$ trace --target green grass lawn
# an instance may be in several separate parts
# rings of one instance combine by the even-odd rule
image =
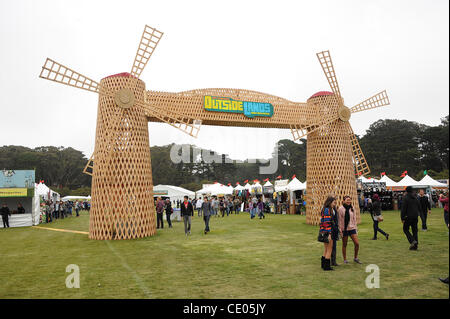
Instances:
[[[352,262],[347,265],[342,265],[341,241],[338,242],[338,267],[333,271],[325,272],[320,269],[320,258],[324,246],[317,241],[318,227],[306,225],[305,216],[291,215],[268,215],[265,220],[250,219],[248,214],[232,215],[226,218],[211,218],[211,233],[205,236],[202,232],[204,225],[200,218],[194,216],[191,237],[185,237],[182,222],[175,222],[172,229],[159,230],[156,236],[144,239],[124,241],[90,241],[86,235],[31,228],[0,229],[0,266],[2,273],[0,288],[0,298],[449,298],[449,288],[437,279],[449,275],[449,242],[448,231],[444,224],[442,209],[434,209],[428,223],[429,232],[419,232],[419,251],[411,251],[403,233],[398,211],[384,212],[385,221],[379,225],[391,235],[388,242],[381,235],[377,241],[370,240],[373,234],[371,219],[368,214],[364,214],[359,229],[361,266]],[[40,226],[88,231],[89,219],[87,212],[83,212],[79,218],[73,217]],[[377,264],[380,270],[380,289],[369,289],[365,287],[366,267],[370,264]],[[68,289],[65,285],[67,264],[77,264],[80,269],[80,288]],[[354,245],[350,242],[347,251],[348,257],[352,257]]]

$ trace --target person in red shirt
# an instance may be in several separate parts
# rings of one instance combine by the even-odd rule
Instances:
[[[188,196],[184,196],[184,200],[181,204],[181,215],[183,218],[185,229],[185,234],[186,236],[190,234],[191,232],[191,218],[193,215],[193,211],[194,211],[192,203],[188,200]]]

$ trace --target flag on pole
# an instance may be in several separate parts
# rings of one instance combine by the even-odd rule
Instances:
[[[292,177],[293,180],[296,176],[295,173]]]
[[[426,175],[427,175],[427,170],[424,170],[423,174]]]
[[[244,181],[244,183],[248,183],[248,179]]]
[[[269,181],[269,178],[267,178],[262,181],[266,182]]]
[[[381,172],[381,176],[383,176],[387,174],[385,172]]]
[[[283,177],[280,175],[275,178],[280,179]]]

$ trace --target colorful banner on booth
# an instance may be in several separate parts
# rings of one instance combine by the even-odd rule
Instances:
[[[35,188],[35,170],[2,170],[0,173],[0,188]]]
[[[244,114],[247,118],[253,118],[257,116],[266,117],[273,117],[273,105],[269,103],[253,102],[234,100],[230,98],[222,97],[204,96],[204,109],[208,111],[222,112],[235,113],[240,113]]]
[[[0,197],[27,197],[28,195],[28,189],[26,188],[0,188]]]

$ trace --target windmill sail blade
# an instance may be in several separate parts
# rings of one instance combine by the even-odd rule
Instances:
[[[390,104],[389,99],[387,95],[386,90],[383,91],[354,106],[350,109],[351,113],[354,113],[363,111],[383,106],[388,105]]]
[[[341,107],[342,105],[342,98],[337,80],[334,68],[331,57],[330,53],[327,49],[327,51],[324,51],[317,53],[317,56],[321,65],[328,82],[332,91],[338,98],[338,102]]]
[[[163,34],[163,33],[153,28],[146,25],[143,32],[140,43],[138,47],[136,55],[131,71],[131,75],[135,76],[135,77],[139,78],[141,74],[152,54],[159,42]]]
[[[352,147],[353,155],[353,159],[355,167],[356,174],[359,175],[366,175],[370,173],[370,169],[368,165],[364,155],[362,151],[356,136],[353,131],[349,123],[348,122],[346,123],[350,138]]]
[[[94,154],[92,154],[83,170],[83,174],[84,173],[88,175],[93,176],[94,164]],[[90,172],[89,170],[90,168]]]
[[[187,115],[165,109],[144,102],[138,101],[137,104],[140,104],[144,109],[147,116],[155,117],[168,124],[184,132],[193,137],[197,138],[201,125],[202,121],[193,118]]]
[[[51,59],[47,58],[39,76],[41,78],[49,80],[67,85],[86,90],[93,92],[99,93],[99,84],[95,81],[73,70],[68,68],[61,64]]]

